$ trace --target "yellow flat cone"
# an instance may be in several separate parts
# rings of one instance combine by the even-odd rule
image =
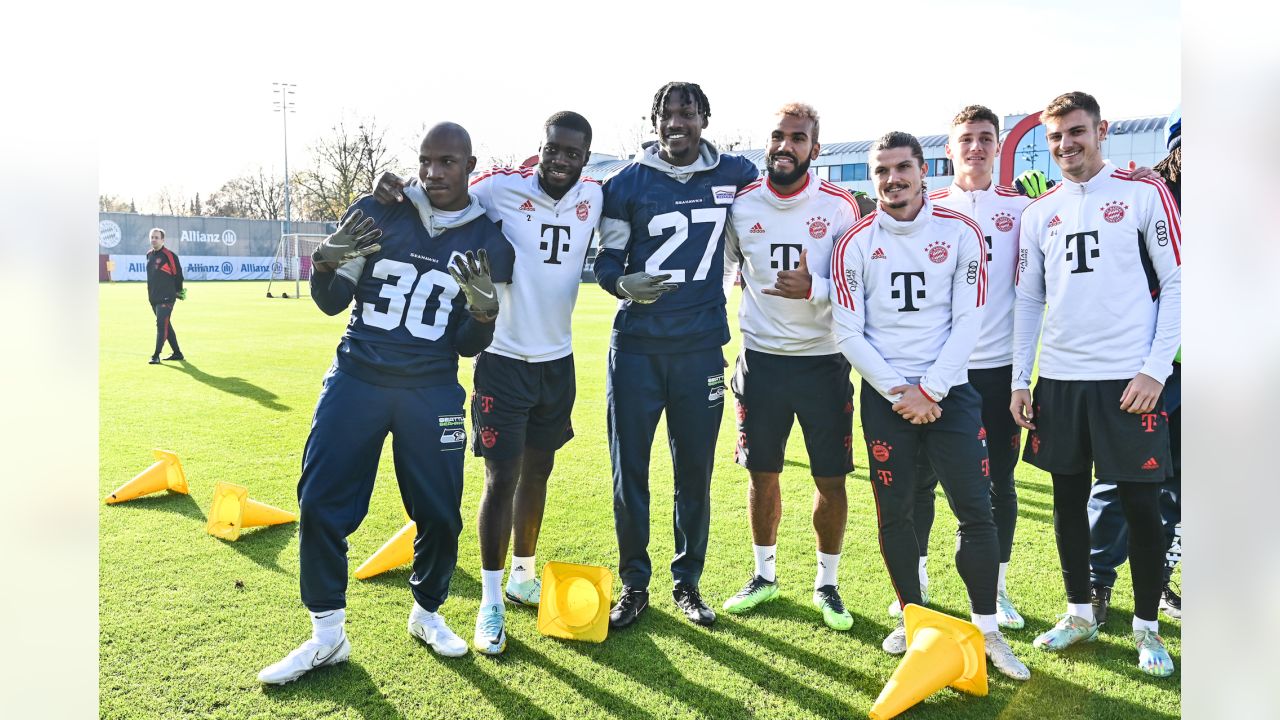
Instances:
[[[389,571],[410,562],[413,557],[413,546],[417,531],[416,523],[410,521],[398,531],[371,556],[362,564],[358,567],[354,574],[357,579],[366,579]]]
[[[213,501],[210,509],[206,529],[209,534],[228,541],[234,541],[238,539],[242,530],[253,527],[282,524],[296,521],[296,514],[250,499],[246,487],[232,483],[219,481],[215,486]]]
[[[915,604],[908,604],[904,610],[908,647],[906,654],[872,707],[869,716],[872,720],[887,720],[896,716],[948,685],[964,692],[983,697],[988,694],[984,637],[976,625]]]
[[[156,459],[154,463],[135,477],[118,488],[105,499],[106,504],[115,504],[153,493],[168,490],[184,494],[189,494],[188,485],[179,459],[175,453],[158,449],[152,449],[153,454]]]
[[[612,583],[611,571],[603,567],[552,561],[544,565],[541,596],[538,614],[538,631],[544,635],[569,639],[602,642],[607,637]]]

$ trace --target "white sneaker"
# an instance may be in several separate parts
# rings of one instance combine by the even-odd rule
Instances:
[[[280,685],[296,680],[308,672],[314,669],[343,662],[349,658],[351,651],[351,645],[344,632],[339,643],[330,646],[312,637],[279,661],[261,670],[257,677],[261,683]]]
[[[420,639],[428,644],[437,654],[448,657],[459,657],[465,655],[468,650],[467,644],[448,627],[443,616],[436,612],[429,612],[422,610],[415,603],[408,620],[408,631],[411,635]]]
[[[995,667],[1005,676],[1015,680],[1024,681],[1030,678],[1030,671],[1014,654],[1001,633],[997,631],[984,634],[984,643],[985,653]]]
[[[892,655],[901,655],[905,653],[908,646],[905,627],[903,619],[899,618],[896,626],[892,632],[882,641],[882,649],[886,652]]]

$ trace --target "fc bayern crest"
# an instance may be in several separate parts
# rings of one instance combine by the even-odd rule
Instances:
[[[821,239],[827,234],[828,228],[828,222],[826,218],[820,217],[815,217],[808,220],[808,230],[812,239]]]
[[[933,263],[941,264],[947,260],[949,253],[949,245],[940,241],[928,245],[926,249],[929,258]]]
[[[878,462],[884,463],[889,460],[892,447],[883,441],[879,440],[873,440],[870,447],[872,457]]]
[[[576,205],[576,216],[579,221],[586,221],[590,211],[589,201],[584,200]]]
[[[1103,212],[1104,218],[1108,223],[1118,223],[1122,221],[1128,206],[1120,201],[1113,201],[1105,205],[1101,208]]]
[[[1001,212],[996,214],[993,218],[996,228],[1002,232],[1008,232],[1013,229],[1014,223],[1012,216],[1007,213]]]

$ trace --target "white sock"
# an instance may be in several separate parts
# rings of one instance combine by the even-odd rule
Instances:
[[[436,613],[426,610],[415,601],[411,613],[411,620],[416,619],[420,621],[428,619],[435,615]]]
[[[998,587],[998,592],[1007,592],[1006,587],[1006,576],[1009,563],[1007,562],[1003,562],[999,564]]]
[[[313,629],[313,638],[327,645],[333,645],[338,643],[344,635],[345,608],[317,613],[310,613]]]
[[[502,592],[502,582],[505,571],[504,569],[494,570],[485,570],[481,569],[482,583],[482,598],[481,605],[486,606],[494,604],[502,605],[503,601]]]
[[[510,580],[516,583],[522,583],[534,579],[536,575],[535,555],[531,555],[527,557],[512,556]]]
[[[971,614],[972,621],[980,630],[985,635],[998,630],[998,626],[995,614],[987,615]]]
[[[927,555],[921,555],[919,559],[919,581],[922,591],[927,588],[929,582],[927,570]]]
[[[838,585],[837,572],[841,554],[827,554],[817,550],[817,573],[815,581],[815,589],[827,585]]]
[[[776,582],[776,544],[771,546],[761,546],[752,544],[755,558],[755,574],[770,582]]]
[[[1135,615],[1133,617],[1132,624],[1133,630],[1137,631],[1142,630],[1149,630],[1158,634],[1158,620],[1143,620]]]
[[[1092,604],[1090,603],[1077,604],[1073,603],[1068,603],[1067,608],[1067,612],[1083,619],[1090,624],[1095,622]]]

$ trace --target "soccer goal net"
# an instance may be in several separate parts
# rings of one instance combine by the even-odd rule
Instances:
[[[308,287],[312,269],[312,255],[326,236],[320,235],[291,233],[282,235],[276,250],[271,267],[271,277],[267,291],[267,297],[301,297],[303,288]]]

